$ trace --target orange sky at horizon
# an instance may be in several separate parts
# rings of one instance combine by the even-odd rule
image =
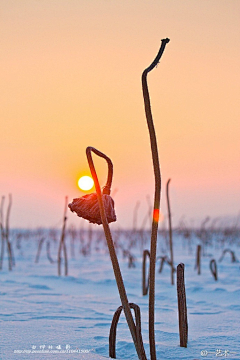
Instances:
[[[12,194],[13,202],[10,225],[15,227],[60,226],[63,213],[65,195],[69,196],[69,201],[84,194],[77,187],[78,176],[90,174],[85,152],[87,146],[94,146],[112,159],[114,166],[113,190],[117,190],[114,197],[118,222],[112,226],[131,227],[133,222],[133,213],[136,203],[140,201],[138,220],[139,226],[148,210],[147,195],[153,199],[154,183],[149,137],[146,123],[141,85],[141,73],[152,61],[157,53],[163,38],[170,38],[160,63],[148,76],[148,82],[154,122],[157,136],[162,177],[162,194],[161,211],[166,215],[166,182],[171,177],[170,190],[173,223],[176,227],[181,218],[201,220],[208,216],[214,217],[238,216],[240,209],[239,165],[240,151],[239,95],[240,91],[240,25],[239,21],[240,1],[211,0],[207,1],[191,0],[171,0],[164,3],[156,0],[121,1],[117,2],[102,0],[22,0],[2,0],[0,5],[1,27],[1,132],[0,153],[1,159],[0,196]],[[94,158],[101,185],[105,185],[107,167],[103,160]],[[79,218],[69,212],[69,223],[79,224]]]

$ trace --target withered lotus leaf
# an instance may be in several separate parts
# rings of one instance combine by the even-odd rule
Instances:
[[[91,223],[94,223],[99,225],[103,223],[101,219],[99,206],[98,202],[97,193],[91,193],[78,198],[73,199],[72,203],[68,204],[68,206],[72,212],[75,212],[78,216],[83,218],[87,220]],[[114,202],[110,195],[102,194],[102,198],[108,223],[116,221],[116,216],[114,208]]]

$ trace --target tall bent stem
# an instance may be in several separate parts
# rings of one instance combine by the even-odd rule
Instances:
[[[155,187],[154,204],[152,226],[151,238],[150,257],[150,271],[149,294],[149,336],[150,350],[151,360],[156,360],[155,336],[154,327],[154,319],[155,285],[155,266],[156,258],[157,236],[159,216],[160,203],[161,183],[161,177],[158,153],[157,141],[153,121],[151,109],[150,100],[147,82],[147,74],[158,64],[161,57],[164,51],[166,45],[170,40],[167,38],[162,40],[161,46],[159,51],[156,57],[150,66],[143,71],[142,78],[142,86],[144,101],[146,118],[149,131],[152,155],[153,164],[155,180]]]
[[[109,170],[108,174],[108,178],[107,185],[103,188],[103,194],[106,187],[109,194],[112,178],[113,165],[111,161],[106,155],[102,153],[98,150],[92,147],[88,147],[86,150],[87,157],[91,172],[94,182],[97,194],[101,218],[107,243],[115,277],[118,288],[121,301],[122,305],[126,318],[133,340],[138,356],[140,360],[147,360],[144,350],[140,343],[136,332],[136,328],[131,311],[122,277],[112,238],[104,207],[101,188],[100,187],[97,175],[92,158],[91,151],[97,155],[103,158],[107,161]]]

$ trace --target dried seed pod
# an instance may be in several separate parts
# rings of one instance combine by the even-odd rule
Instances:
[[[68,206],[72,212],[76,212],[77,215],[87,220],[91,223],[94,223],[99,225],[102,224],[98,200],[97,193],[92,193],[83,196],[79,198],[75,198]],[[114,202],[110,195],[106,194],[102,194],[103,202],[108,223],[116,221],[116,216],[114,208]]]

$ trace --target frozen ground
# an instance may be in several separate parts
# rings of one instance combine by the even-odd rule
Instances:
[[[39,262],[34,262],[40,237],[16,239],[13,235],[12,239],[16,265],[10,273],[7,268],[7,257],[4,258],[3,269],[0,273],[0,319],[1,323],[0,360],[27,360],[58,359],[95,360],[108,357],[108,339],[111,322],[115,310],[121,305],[111,263],[102,238],[96,243],[94,231],[90,237],[92,238],[90,254],[84,256],[84,237],[88,234],[82,234],[82,240],[75,239],[74,253],[68,237],[67,241],[69,261],[69,276],[58,277],[56,260],[58,244],[51,239],[51,255],[55,262],[51,264],[46,255],[46,239],[43,245]],[[174,264],[185,263],[185,273],[189,334],[188,348],[180,348],[179,343],[177,299],[176,286],[170,285],[170,267],[165,263],[162,273],[158,273],[159,262],[156,267],[156,320],[155,325],[157,356],[160,360],[171,359],[214,359],[218,357],[240,360],[239,324],[240,316],[240,263],[232,263],[228,253],[222,262],[218,261],[224,248],[229,248],[235,251],[236,257],[240,259],[239,239],[232,244],[220,244],[216,241],[205,249],[206,255],[202,259],[202,270],[200,275],[194,270],[196,245],[201,241],[193,237],[191,243],[179,235],[174,234]],[[129,301],[140,305],[142,320],[142,333],[146,353],[149,360],[148,321],[148,297],[141,294],[142,268],[140,247],[136,246],[129,250],[136,256],[135,268],[128,268],[128,259],[123,257],[122,250],[118,249],[118,256]],[[118,327],[116,354],[118,359],[138,360],[124,316],[121,315]],[[209,269],[209,261],[213,258],[217,260],[219,280],[215,281]],[[165,241],[160,235],[157,255],[165,255],[168,251]],[[122,245],[127,249],[128,245],[127,237],[123,233],[120,237]],[[150,248],[147,243],[143,248]]]

